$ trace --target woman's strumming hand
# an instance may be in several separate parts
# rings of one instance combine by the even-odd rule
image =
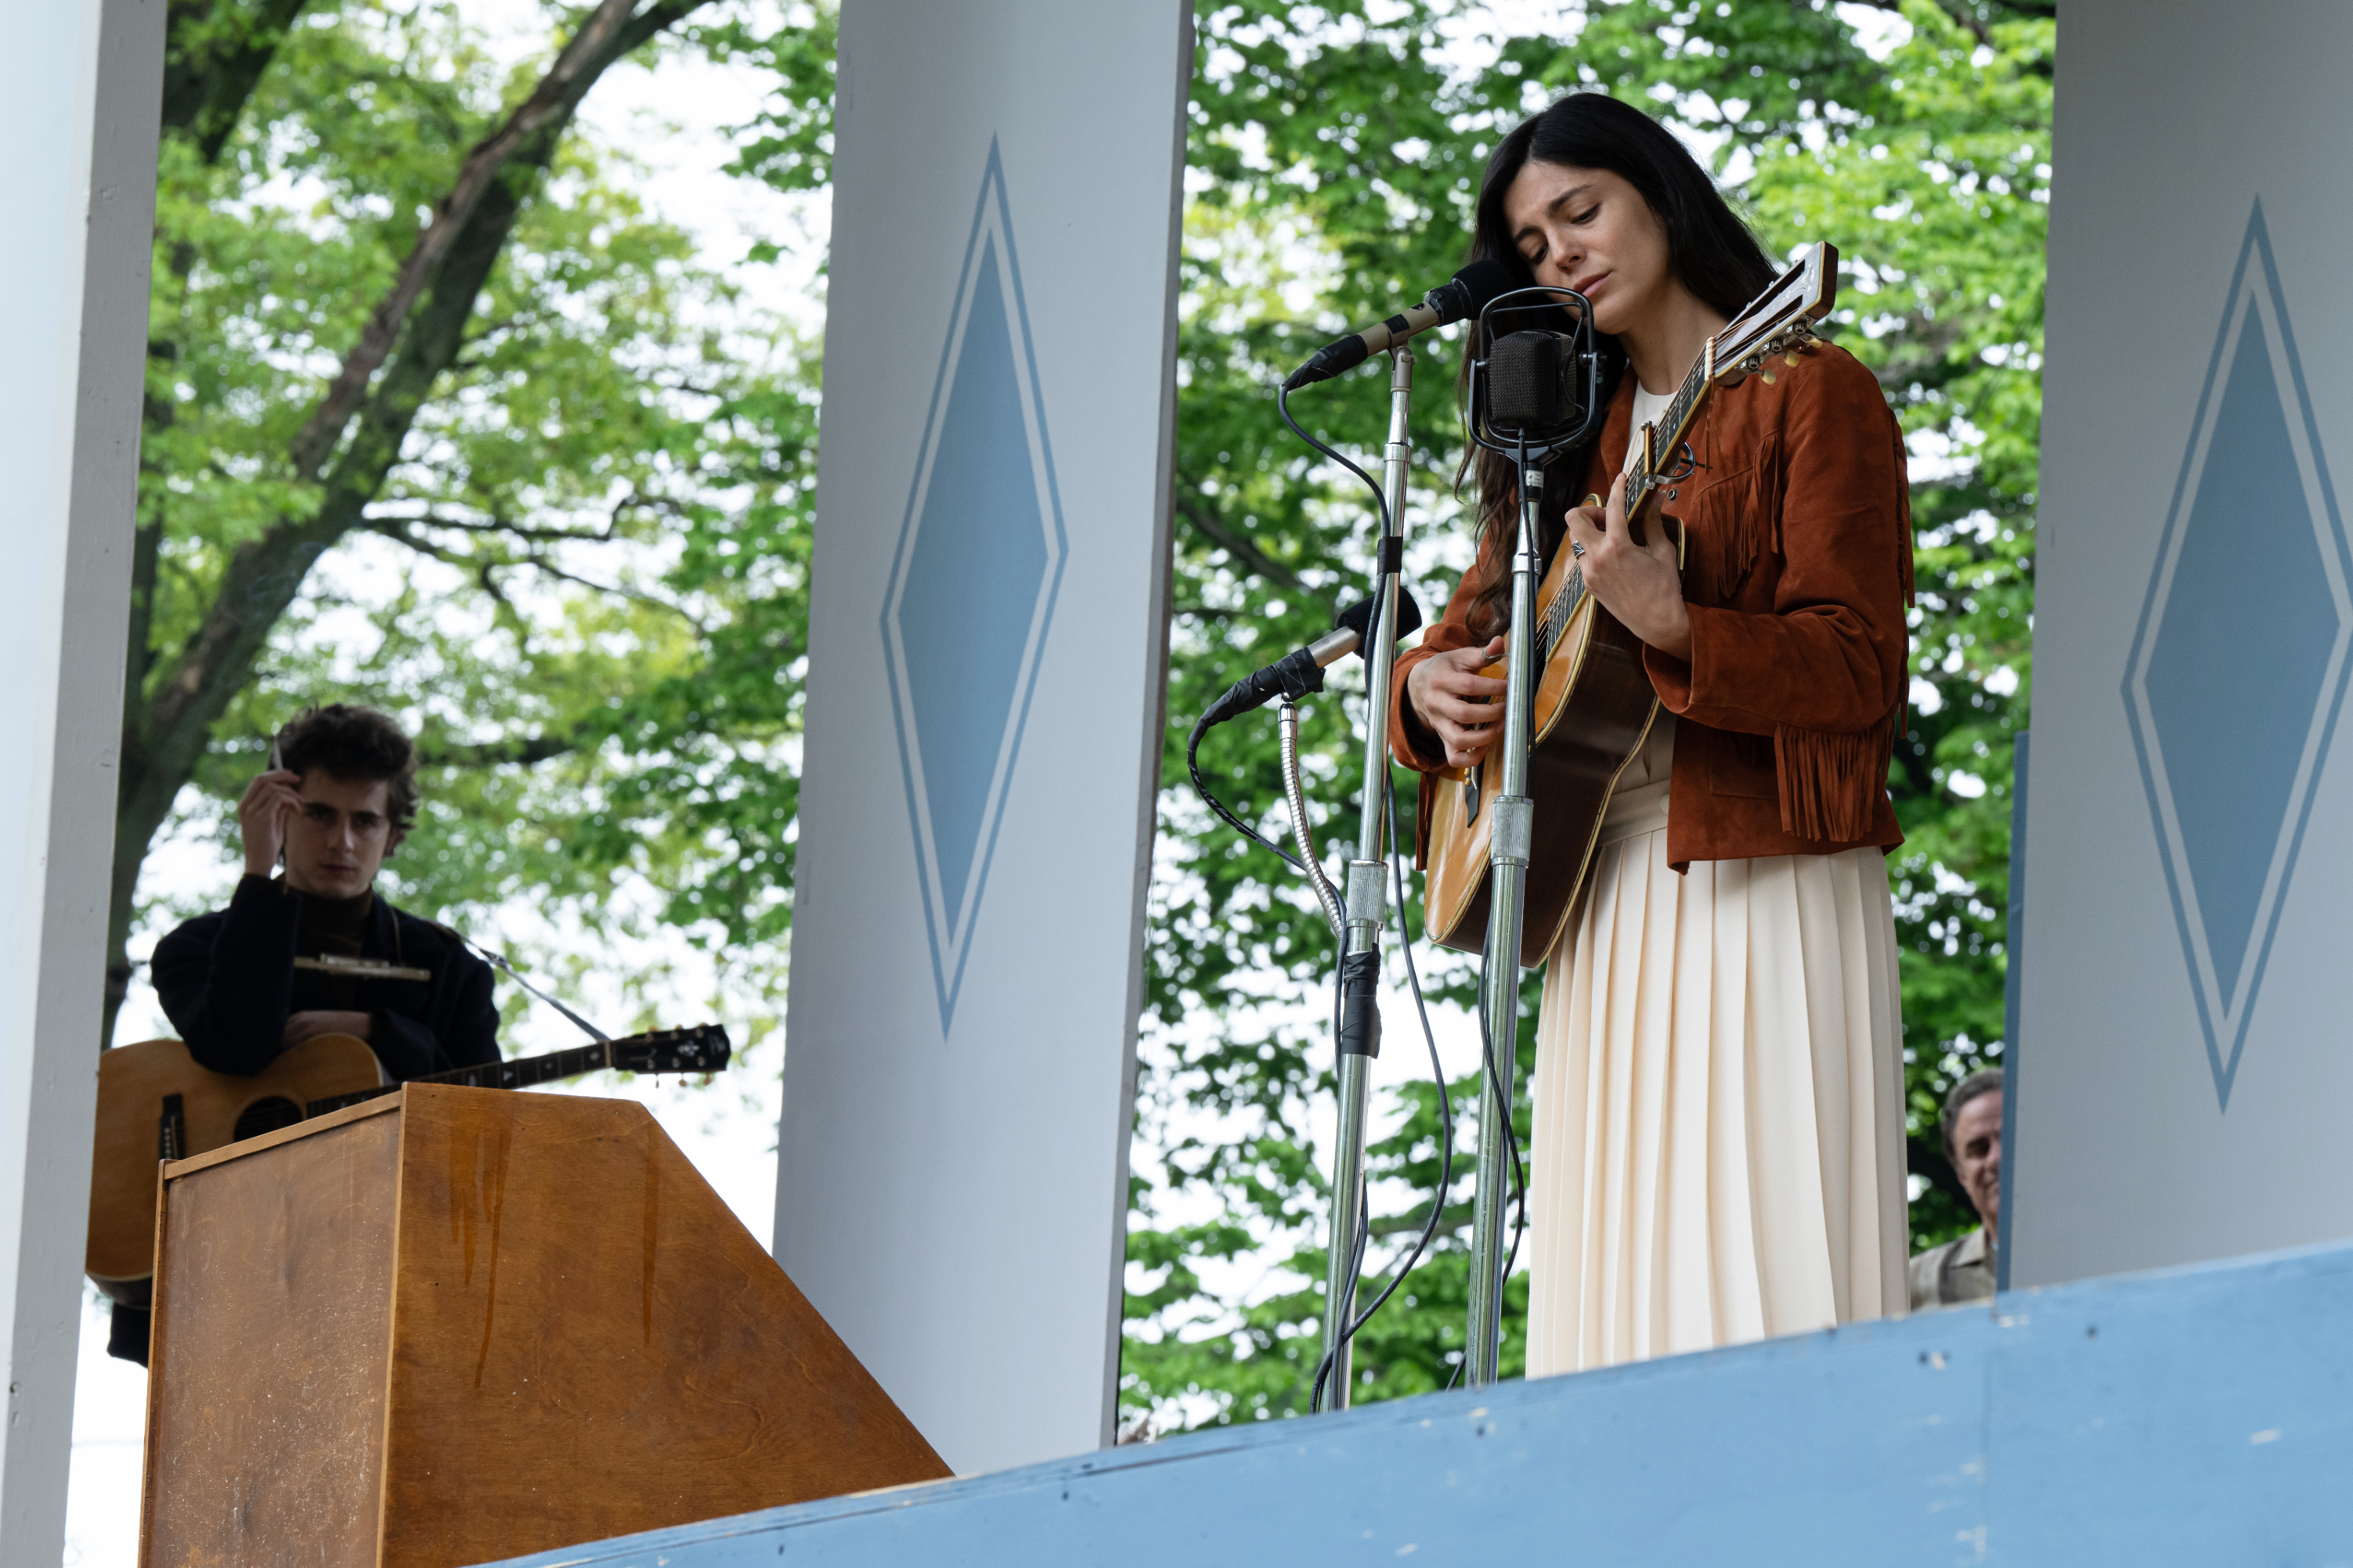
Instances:
[[[1501,705],[1508,682],[1478,673],[1502,658],[1505,643],[1499,637],[1484,646],[1440,653],[1413,666],[1407,678],[1407,695],[1416,713],[1440,741],[1448,766],[1461,768],[1475,765],[1500,732]]]
[[[1691,626],[1683,595],[1676,546],[1664,526],[1651,527],[1645,545],[1633,545],[1627,533],[1623,506],[1625,481],[1622,474],[1611,488],[1606,508],[1580,507],[1567,513],[1568,542],[1583,548],[1579,562],[1588,591],[1623,625],[1649,646],[1687,662],[1692,655]]]

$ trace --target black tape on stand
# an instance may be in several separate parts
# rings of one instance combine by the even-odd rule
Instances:
[[[1378,952],[1357,952],[1344,957],[1342,972],[1342,1005],[1338,1044],[1339,1054],[1377,1058],[1382,1026],[1377,1005],[1380,963]]]

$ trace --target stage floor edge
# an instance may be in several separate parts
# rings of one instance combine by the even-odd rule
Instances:
[[[1023,1563],[1028,1568],[1505,1562],[1927,1564],[2353,1563],[2353,1246],[2337,1246],[2003,1295],[1991,1310],[1957,1309],[1616,1369],[1394,1401],[1328,1416],[1220,1428],[1008,1471],[747,1514],[512,1560],[520,1568],[721,1568]]]

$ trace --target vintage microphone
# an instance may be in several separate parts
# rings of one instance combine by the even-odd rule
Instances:
[[[1268,848],[1301,871],[1306,865],[1244,823],[1216,796],[1200,771],[1197,752],[1208,729],[1282,698],[1290,700],[1324,689],[1325,668],[1347,656],[1363,651],[1377,601],[1367,598],[1348,606],[1337,616],[1334,630],[1234,683],[1202,712],[1187,739],[1187,768],[1198,793],[1214,813],[1248,839]],[[1412,634],[1422,623],[1422,613],[1410,595],[1399,589],[1399,626],[1392,640]]]
[[[1492,300],[1510,289],[1514,280],[1510,268],[1492,257],[1465,265],[1448,282],[1429,292],[1421,303],[1327,344],[1282,384],[1285,393],[1341,374],[1376,353],[1395,349],[1418,333],[1482,311]]]
[[[1334,630],[1234,683],[1203,712],[1197,732],[1254,710],[1280,695],[1293,699],[1324,689],[1324,669],[1340,659],[1361,651],[1369,636],[1369,623],[1377,603],[1369,597],[1348,606],[1337,616]],[[1399,639],[1411,634],[1422,625],[1422,613],[1411,595],[1400,590],[1400,624],[1393,637]]]
[[[1516,1139],[1509,1128],[1515,1075],[1519,977],[1526,870],[1533,832],[1533,803],[1526,791],[1535,679],[1535,595],[1545,567],[1538,552],[1545,462],[1591,439],[1604,417],[1602,362],[1587,300],[1571,290],[1542,287],[1500,295],[1480,315],[1469,381],[1468,426],[1474,440],[1516,462],[1520,504],[1506,648],[1507,686],[1503,736],[1485,764],[1501,766],[1490,831],[1490,909],[1482,978],[1482,1072],[1473,1202],[1473,1233],[1465,1369],[1468,1385],[1490,1384],[1497,1375],[1505,1255],[1501,1245],[1507,1157],[1515,1161]],[[1498,335],[1497,319],[1526,315],[1548,322]],[[1569,331],[1550,330],[1566,309]]]

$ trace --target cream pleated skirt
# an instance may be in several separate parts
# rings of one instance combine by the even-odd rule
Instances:
[[[1613,797],[1584,906],[1548,960],[1539,1023],[1530,1182],[1529,1374],[1543,1375],[1799,1332],[1905,1311],[1907,1228],[1896,945],[1883,851],[1694,863],[1679,876],[1666,858],[1670,729],[1645,749]]]

